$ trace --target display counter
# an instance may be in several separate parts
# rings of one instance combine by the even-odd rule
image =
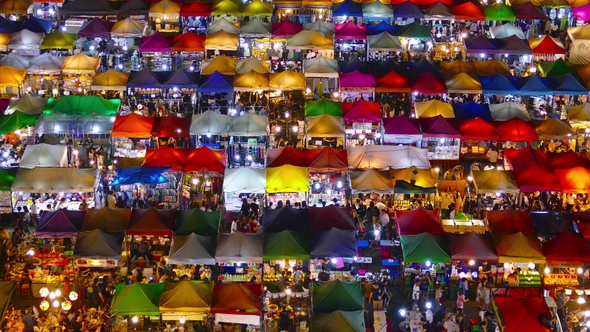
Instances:
[[[577,287],[580,285],[579,282],[578,275],[568,274],[559,274],[552,273],[548,274],[544,274],[543,281],[546,286],[552,286],[573,287]]]
[[[145,158],[146,151],[147,145],[147,140],[143,139],[138,139],[136,145],[132,140],[128,138],[113,138],[114,152],[114,157],[116,158],[120,157],[137,158]]]
[[[486,158],[486,155],[489,148],[487,141],[463,141],[460,150],[460,159],[472,159],[481,160]]]
[[[467,220],[451,219],[442,219],[442,225],[445,233],[468,233],[473,232],[477,233],[482,234],[486,232],[487,228],[483,220],[471,219]]]
[[[444,138],[424,137],[422,141],[422,148],[426,148],[428,151],[428,159],[433,160],[459,160],[460,144],[460,138]]]
[[[521,273],[514,275],[516,274],[505,275],[504,280],[510,287],[531,288],[537,288],[542,286],[541,276],[540,276],[539,272],[533,271],[526,271]]]

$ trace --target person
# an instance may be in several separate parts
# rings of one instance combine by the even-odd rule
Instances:
[[[486,311],[490,309],[491,300],[490,295],[491,297],[491,292],[489,287],[486,283],[486,285],[484,285],[482,294],[483,296],[484,305],[483,307]]]
[[[124,201],[122,196],[119,196],[117,199],[116,204],[116,208],[121,209],[125,209],[127,207]]]
[[[236,218],[234,218],[231,224],[231,227],[230,232],[233,233],[237,233],[238,231],[238,222]]]
[[[309,276],[309,271],[306,271],[303,280],[302,287],[304,292],[309,292],[311,281],[310,274]]]
[[[92,290],[90,298],[91,304],[92,307],[97,308],[100,304],[105,302],[102,293],[98,284],[99,279],[98,278],[94,278],[92,286],[91,285]]]
[[[322,270],[318,275],[318,280],[321,281],[329,281],[330,277],[330,275],[324,270]]]
[[[497,163],[498,157],[498,152],[492,148],[490,148],[486,154],[486,157],[488,161],[494,165],[498,164]]]
[[[25,306],[25,314],[22,318],[22,321],[25,327],[23,331],[26,332],[33,332],[34,330],[35,321],[32,314],[30,305]]]
[[[32,204],[30,208],[32,225],[35,226],[36,226],[39,220],[39,213],[38,208],[36,204],[36,200],[34,198],[32,201]]]
[[[381,233],[381,238],[384,239],[388,239],[387,237],[387,233],[389,222],[389,216],[386,211],[386,209],[381,209],[380,212],[380,220],[382,228]]]
[[[259,207],[257,203],[256,204],[257,198],[255,197],[252,198],[252,203],[250,203],[250,210],[253,216],[258,217],[259,213]]]
[[[137,245],[136,253],[132,259],[132,261],[139,256],[145,258],[147,264],[151,259],[150,251],[152,247],[148,241],[146,236],[142,236],[142,237],[138,244]]]
[[[82,200],[82,201],[79,206],[79,210],[87,210],[88,208],[88,203],[87,203],[85,198],[83,199]]]
[[[113,209],[117,208],[116,207],[116,202],[115,193],[114,191],[110,191],[107,197],[107,207]]]
[[[382,311],[383,309],[383,300],[384,288],[379,285],[380,284],[374,283],[373,283],[372,287],[371,292],[369,295],[369,302],[372,303],[374,312],[375,311]]]
[[[416,305],[420,299],[420,286],[421,282],[420,279],[416,279],[416,281],[413,286],[412,291],[412,300],[413,300]]]
[[[469,301],[465,296],[463,290],[464,289],[460,289],[457,296],[456,305],[458,309],[463,309],[464,307],[464,303]]]
[[[564,289],[560,287],[556,288],[557,298],[556,304],[557,306],[557,312],[560,319],[560,320],[564,320],[566,315],[565,314],[565,306],[568,301],[569,301],[569,297],[567,296],[566,295]]]
[[[76,332],[81,332],[81,331],[83,327],[83,319],[82,315],[78,314],[75,318],[71,323],[70,325],[73,331]]]

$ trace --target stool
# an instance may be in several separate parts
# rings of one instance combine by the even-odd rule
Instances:
[[[31,294],[31,284],[27,283],[23,283],[21,287],[21,296],[30,296]]]

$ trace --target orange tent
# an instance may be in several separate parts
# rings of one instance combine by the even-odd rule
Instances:
[[[174,36],[173,41],[172,52],[205,52],[205,36],[198,35],[194,33],[190,32],[185,33],[180,35]]]
[[[144,116],[133,113],[122,116],[118,115],[115,120],[112,131],[111,136],[114,137],[137,138],[150,138],[154,121],[154,117],[150,116]]]
[[[564,192],[569,193],[586,193],[590,192],[590,170],[584,167],[578,166],[573,168],[565,169],[555,169],[554,171],[558,177],[559,181],[563,188]]]

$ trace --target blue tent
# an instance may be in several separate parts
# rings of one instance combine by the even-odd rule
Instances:
[[[371,67],[370,69],[371,63],[369,62],[359,60],[361,59],[355,58],[357,59],[347,62],[339,62],[338,67],[339,65],[339,72],[342,73],[350,73],[358,70],[359,71],[365,73],[372,73]]]
[[[311,258],[326,257],[352,257],[357,256],[357,243],[355,237],[355,230],[345,230],[334,228],[327,231],[314,231],[310,232],[311,254]]]
[[[219,72],[215,71],[213,74],[201,76],[199,84],[199,92],[208,92],[229,93],[234,91],[234,76],[220,74]]]
[[[512,78],[508,78],[499,74],[489,76],[479,76],[479,80],[483,90],[487,94],[514,94],[518,92],[518,90]]]
[[[362,17],[363,15],[362,8],[362,4],[355,2],[351,0],[346,0],[334,6],[332,16],[336,17],[341,16],[345,16]]]
[[[160,88],[168,74],[167,72],[153,72],[147,69],[144,69],[140,71],[132,71],[130,72],[128,81],[126,86],[130,88]]]
[[[40,19],[36,17],[30,17],[22,23],[19,29],[20,30],[22,30],[26,29],[36,33],[50,33],[52,28],[52,22],[53,21]]]
[[[514,77],[513,79],[515,82],[520,95],[527,96],[538,96],[550,94],[553,94],[553,91],[550,86],[548,80],[537,75],[531,75],[526,77]]]
[[[166,183],[170,181],[165,177],[162,174],[168,171],[170,168],[165,167],[149,166],[138,166],[136,167],[123,168],[117,170],[117,178],[110,184],[111,186],[122,185],[145,184],[149,184]]]
[[[385,21],[381,21],[379,24],[367,25],[367,34],[370,35],[377,35],[381,33],[386,32],[394,36],[398,35],[398,30],[396,26],[389,24]]]
[[[394,14],[394,18],[413,18],[420,19],[424,18],[424,14],[419,6],[409,1],[405,2],[405,3],[393,6]]]
[[[5,18],[0,16],[0,33],[12,33],[16,31],[20,22],[11,21]]]
[[[442,72],[439,61],[431,61],[424,59],[412,64],[413,65],[412,70],[412,74],[416,75],[420,74],[429,73],[436,75],[440,75],[442,78]]]
[[[571,74],[564,74],[566,75],[555,76],[547,78],[549,81],[550,86],[554,93],[558,95],[586,95],[589,93],[588,89],[583,82],[575,77]]]
[[[179,88],[195,89],[198,87],[198,83],[201,75],[197,72],[190,72],[180,69],[174,72],[169,72],[167,76],[162,85],[163,88],[172,88],[176,87]]]
[[[453,109],[455,116],[456,120],[470,120],[477,117],[490,122],[494,121],[491,115],[489,107],[487,104],[480,104],[473,102],[467,102],[469,103],[456,104],[452,104]]]

